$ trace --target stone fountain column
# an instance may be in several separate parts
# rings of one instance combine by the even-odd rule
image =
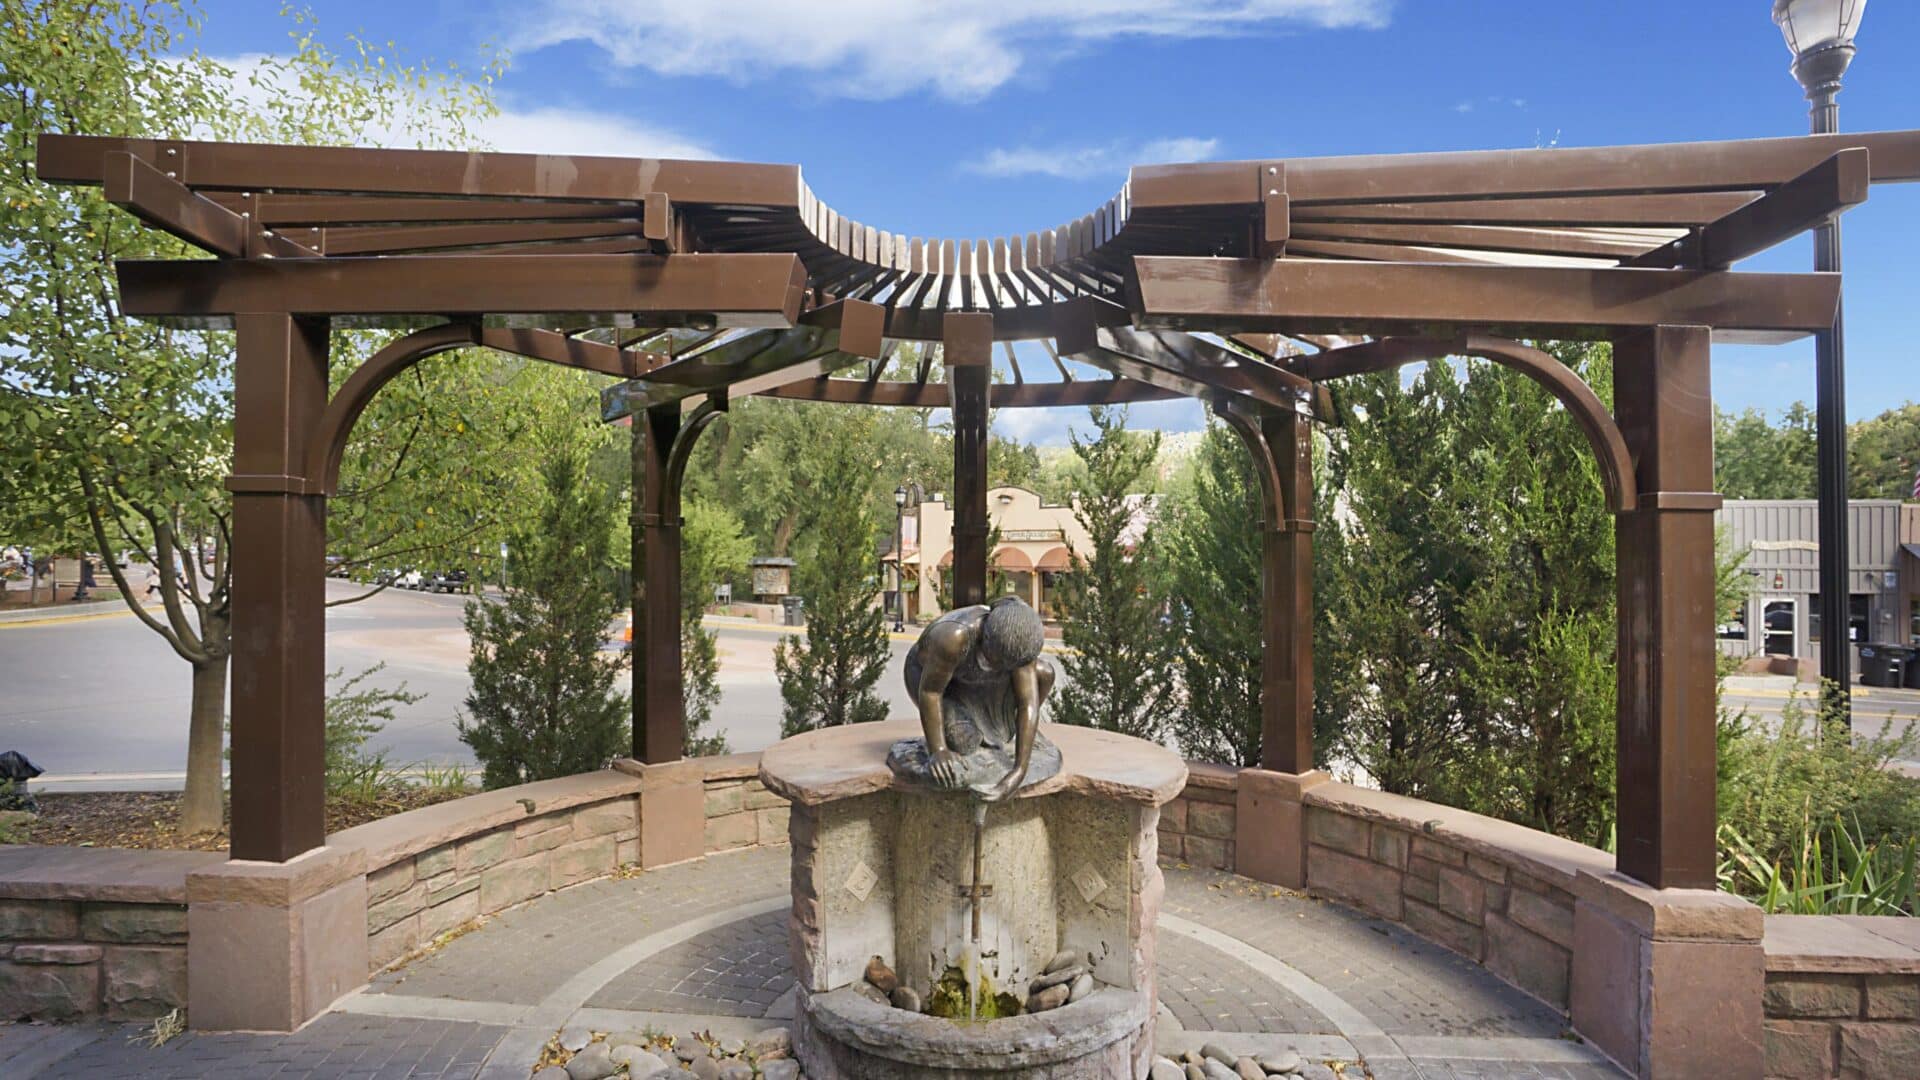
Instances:
[[[795,1032],[796,1054],[814,1080],[950,1077],[1061,1078],[1145,1077],[1153,1046],[1155,926],[1164,885],[1157,863],[1158,808],[1183,790],[1188,770],[1178,756],[1154,743],[1090,729],[1041,725],[1064,758],[1060,773],[988,808],[981,881],[993,890],[982,903],[980,965],[996,988],[1025,1001],[1028,984],[1059,951],[1072,949],[1087,963],[1098,988],[1059,1008],[987,1021],[959,1022],[883,1005],[861,986],[868,963],[878,956],[923,1003],[972,938],[966,889],[973,884],[971,804],[963,797],[900,787],[884,761],[892,742],[919,733],[910,721],[824,729],[785,740],[763,753],[760,776],[767,787],[791,800],[792,878],[791,956],[802,991]]]

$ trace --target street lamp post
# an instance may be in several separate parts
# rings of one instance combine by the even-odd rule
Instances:
[[[905,486],[896,486],[894,494],[896,505],[896,533],[894,551],[895,556],[896,632],[903,632],[906,607],[904,588],[904,553],[903,544],[904,522],[904,512],[908,499],[908,492]]]
[[[1838,308],[1831,329],[1816,334],[1816,448],[1821,639],[1821,672],[1834,691],[1833,704],[1850,711],[1851,653],[1847,470],[1843,317]],[[1809,99],[1812,134],[1831,134],[1838,130],[1837,98],[1842,77],[1857,51],[1853,43],[1867,0],[1775,0],[1772,15],[1794,57],[1791,70]],[[1814,230],[1816,272],[1841,271],[1841,239],[1837,216]]]

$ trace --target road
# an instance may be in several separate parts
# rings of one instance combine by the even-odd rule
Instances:
[[[99,777],[81,786],[175,787],[184,764],[190,686],[188,668],[160,638],[127,613],[41,623],[0,623],[0,751],[18,748],[53,777]],[[383,661],[387,666],[369,682],[425,694],[417,704],[396,707],[396,718],[371,744],[396,764],[473,764],[471,752],[459,741],[454,720],[467,691],[468,643],[460,622],[463,597],[389,590],[367,601],[328,609],[326,634],[327,666],[351,675]],[[785,633],[779,628],[710,619],[720,638],[722,696],[714,720],[736,751],[762,749],[778,740],[781,705],[771,648]],[[1920,718],[1920,692],[1861,688],[1855,700],[1855,731],[1874,735],[1889,721],[1902,728]],[[1788,699],[1787,679],[1730,679],[1726,703],[1764,718],[1778,716]],[[892,640],[892,660],[878,687],[896,716],[913,715],[900,679],[908,638]],[[329,580],[330,600],[355,595],[357,587]]]
[[[19,749],[54,778],[113,773],[112,787],[176,787],[184,765],[190,691],[190,669],[157,634],[126,613],[44,623],[0,624],[0,750]],[[472,753],[459,740],[454,721],[467,691],[468,641],[459,619],[465,597],[390,589],[366,601],[328,609],[326,633],[327,668],[352,675],[384,661],[386,667],[362,685],[400,686],[425,695],[423,701],[396,708],[396,717],[370,744],[397,764],[473,764]],[[714,622],[720,646],[722,696],[713,720],[736,751],[762,749],[779,739],[781,701],[772,662],[772,647],[784,634],[779,628]],[[908,640],[894,639],[892,661],[878,688],[899,716],[912,711],[900,681]],[[360,590],[346,583],[329,579],[329,600],[353,596]]]

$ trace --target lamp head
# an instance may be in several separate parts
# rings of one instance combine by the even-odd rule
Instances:
[[[1771,14],[1794,58],[1791,70],[1812,100],[1838,93],[1841,79],[1856,51],[1853,44],[1867,0],[1775,0]]]

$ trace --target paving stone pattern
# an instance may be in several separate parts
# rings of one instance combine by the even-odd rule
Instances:
[[[789,893],[790,851],[784,847],[766,847],[713,856],[624,879],[605,879],[564,890],[493,918],[481,931],[456,939],[431,956],[374,979],[374,991],[463,1000],[535,1004],[573,975],[631,941],[721,909]]]
[[[292,1035],[234,1034],[184,1034],[155,1049],[131,1040],[143,1031],[139,1025],[102,1026],[99,1038],[66,1058],[33,1074],[50,1080],[65,1078],[139,1077],[143,1080],[199,1080],[205,1078],[378,1078],[474,1077],[507,1029],[460,1022],[328,1014]],[[0,1076],[11,1076],[5,1061],[0,1059]]]
[[[589,1001],[591,1006],[631,1010],[714,1014],[747,1017],[766,1017],[771,1005],[795,983],[788,952],[787,912],[782,910],[748,918],[707,932],[640,963],[610,983]]]
[[[1338,1028],[1320,1012],[1242,962],[1211,947],[1180,934],[1161,931],[1157,948],[1158,995],[1161,1003],[1188,1031],[1337,1034]]]
[[[1390,1034],[1556,1038],[1567,1030],[1563,1015],[1490,975],[1478,966],[1391,923],[1368,917],[1342,905],[1316,900],[1217,871],[1169,868],[1163,911],[1223,931],[1297,969],[1365,1013]]]

